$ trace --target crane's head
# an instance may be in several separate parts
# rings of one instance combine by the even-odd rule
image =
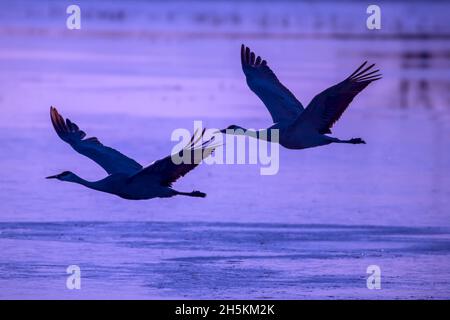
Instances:
[[[75,176],[72,172],[68,171],[65,171],[61,173],[56,175],[46,177],[46,179],[57,179],[63,181],[71,181],[74,177]]]

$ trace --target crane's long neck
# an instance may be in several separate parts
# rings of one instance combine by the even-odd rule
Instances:
[[[233,135],[243,135],[251,137],[262,140],[271,141],[271,130],[264,129],[260,130],[258,130],[246,129],[242,127],[238,127],[238,128],[234,130]]]
[[[91,182],[84,179],[72,173],[70,177],[65,180],[66,181],[79,184],[89,188],[94,189],[100,191],[104,191],[104,189],[101,184],[100,181]]]

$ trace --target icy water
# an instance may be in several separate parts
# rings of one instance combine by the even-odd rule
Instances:
[[[0,275],[0,299],[25,298],[95,299],[106,298],[168,299],[173,298],[366,299],[450,299],[450,95],[450,26],[444,16],[449,4],[438,2],[426,6],[417,1],[406,9],[401,2],[383,7],[388,21],[376,36],[365,29],[365,4],[346,2],[341,6],[304,4],[295,2],[265,3],[255,9],[254,2],[132,2],[82,1],[83,30],[65,30],[65,7],[55,0],[40,6],[31,1],[17,1],[0,14]],[[246,85],[239,63],[239,47],[243,41],[266,59],[282,81],[306,104],[315,94],[347,76],[364,60],[376,62],[385,77],[361,92],[332,131],[339,138],[363,137],[368,145],[334,145],[302,151],[280,150],[280,169],[276,176],[261,176],[258,165],[203,165],[173,185],[180,191],[201,190],[209,195],[205,199],[181,197],[132,202],[71,184],[43,178],[68,169],[91,181],[105,176],[101,168],[75,152],[57,137],[49,123],[48,107],[52,104],[89,134],[145,164],[169,154],[175,143],[169,139],[174,128],[193,129],[193,120],[202,120],[205,126],[221,128],[232,123],[260,129],[271,124],[268,112]],[[81,269],[81,290],[66,289],[66,267],[77,264]],[[378,265],[381,270],[381,290],[366,289],[367,266]],[[400,14],[406,10],[412,19],[406,20]],[[361,11],[363,24],[354,22]]]

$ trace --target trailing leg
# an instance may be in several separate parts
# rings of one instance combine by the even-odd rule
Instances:
[[[363,139],[359,138],[354,138],[347,140],[341,140],[337,138],[335,138],[334,137],[333,142],[337,143],[341,143],[358,144],[366,144],[366,143]]]
[[[176,191],[176,195],[181,195],[193,197],[199,197],[203,198],[207,196],[206,195],[205,193],[199,191],[185,192]]]

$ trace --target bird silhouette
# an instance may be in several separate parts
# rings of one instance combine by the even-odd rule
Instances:
[[[203,137],[205,130],[199,135],[195,132],[187,146],[177,153],[154,162],[145,168],[134,160],[114,149],[104,145],[95,137],[85,138],[86,134],[74,123],[68,119],[64,119],[55,108],[51,106],[50,111],[51,121],[56,132],[61,139],[66,142],[77,152],[89,158],[101,166],[109,175],[105,178],[94,182],[86,181],[70,171],[65,171],[57,175],[46,177],[49,179],[53,178],[63,181],[73,182],[95,190],[113,194],[125,199],[136,200],[141,200],[159,197],[164,198],[179,195],[194,197],[206,197],[205,193],[197,191],[187,192],[180,192],[172,188],[172,183],[192,170],[204,159],[211,155],[217,146],[211,144],[214,137],[202,143],[198,143]],[[189,161],[178,161],[183,158]],[[175,155],[177,160],[173,161]]]
[[[296,98],[278,79],[265,60],[258,56],[247,47],[242,44],[241,49],[241,62],[248,86],[262,101],[270,112],[274,123],[271,127],[261,130],[249,130],[237,125],[231,125],[219,131],[226,134],[244,135],[273,142],[278,140],[281,145],[289,149],[303,149],[335,143],[363,144],[366,142],[360,138],[355,138],[344,140],[325,135],[330,133],[333,125],[342,115],[356,95],[374,81],[381,79],[381,75],[378,70],[372,70],[374,64],[365,67],[368,61],[365,62],[347,78],[341,82],[327,89],[315,96],[305,109]],[[279,136],[275,140],[275,134]]]

